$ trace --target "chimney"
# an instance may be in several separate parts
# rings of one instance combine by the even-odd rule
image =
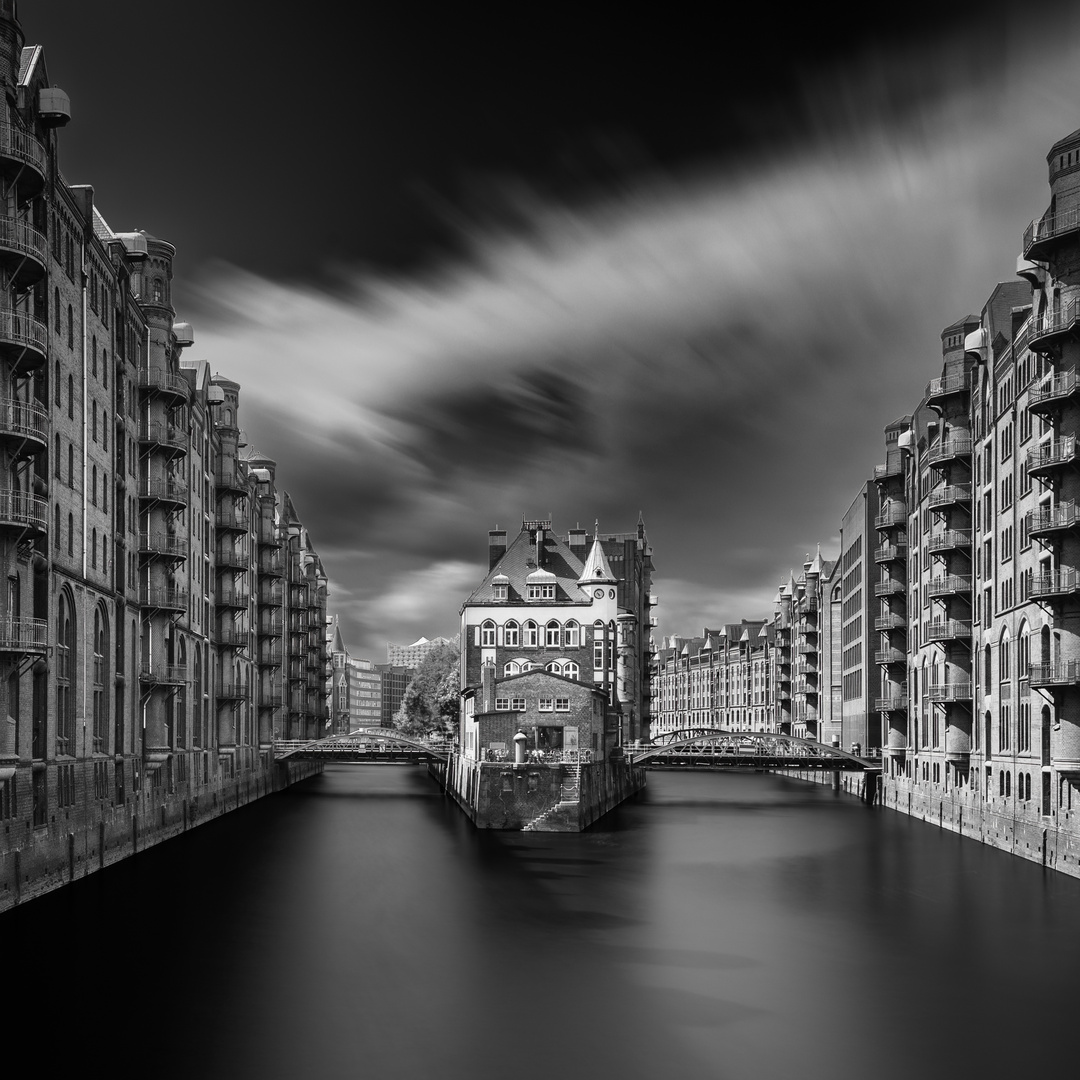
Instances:
[[[505,553],[507,548],[505,531],[497,529],[489,532],[489,570],[493,569],[501,559]]]
[[[493,663],[487,662],[482,667],[482,699],[481,704],[483,713],[493,712],[495,708],[495,667]]]
[[[587,532],[579,527],[576,527],[569,531],[568,544],[572,553],[584,563],[588,554]]]

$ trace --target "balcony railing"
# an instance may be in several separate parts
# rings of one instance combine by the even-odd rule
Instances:
[[[882,481],[890,478],[902,476],[904,471],[903,456],[900,450],[892,450],[887,452],[885,463],[875,466],[874,473],[874,481]]]
[[[181,374],[172,372],[156,367],[148,367],[140,370],[138,378],[140,389],[186,399],[189,393],[189,385],[186,378]]]
[[[144,479],[140,481],[139,490],[140,497],[144,499],[186,505],[189,497],[186,486],[179,481],[168,479]]]
[[[875,563],[883,563],[906,559],[908,548],[906,541],[889,544],[884,544],[875,549],[874,556]]]
[[[972,682],[939,683],[931,683],[928,689],[929,701],[937,703],[946,703],[972,701]]]
[[[1031,349],[1037,351],[1046,351],[1058,340],[1074,330],[1080,318],[1080,308],[1074,299],[1070,299],[1060,306],[1058,310],[1047,311],[1042,315],[1033,319],[1030,325],[1030,334],[1029,341]]]
[[[904,593],[906,589],[904,581],[892,579],[878,581],[874,587],[875,595],[881,597]]]
[[[927,386],[925,392],[928,404],[935,400],[958,394],[966,393],[971,390],[971,379],[969,373],[962,373],[932,380]]]
[[[31,529],[42,532],[47,530],[49,505],[46,499],[26,492],[10,489],[0,489],[0,525],[22,529]]]
[[[1036,574],[1032,577],[1029,594],[1032,598],[1043,598],[1063,596],[1074,594],[1080,591],[1080,574],[1075,568],[1066,569]]]
[[[1067,437],[1041,444],[1029,450],[1027,457],[1027,469],[1029,474],[1033,474],[1065,465],[1073,461],[1076,456],[1076,436],[1068,436]]]
[[[970,437],[955,436],[945,439],[929,448],[928,455],[928,462],[932,465],[964,457],[970,457],[972,453],[972,441]]]
[[[928,551],[932,552],[951,549],[961,549],[970,548],[972,543],[972,533],[968,530],[944,530],[946,531],[928,537]]]
[[[1075,370],[1069,370],[1059,373],[1051,374],[1036,386],[1031,387],[1029,391],[1029,407],[1032,412],[1040,413],[1048,411],[1080,391],[1080,381]]]
[[[47,650],[48,640],[48,624],[46,620],[6,616],[0,619],[0,652],[25,654],[38,653],[44,654]]]
[[[250,603],[250,592],[245,588],[223,584],[218,590],[216,603],[221,607],[246,608]]]
[[[140,669],[140,680],[145,683],[178,685],[187,682],[187,673],[185,665],[155,664],[143,662]]]
[[[1080,524],[1080,515],[1078,515],[1078,507],[1076,501],[1066,501],[1054,507],[1042,507],[1030,512],[1028,522],[1028,532],[1032,537],[1045,533],[1073,528]]]
[[[41,276],[47,266],[48,246],[46,236],[27,221],[0,215],[0,249],[14,253],[24,265],[24,271],[30,271],[25,275],[35,279]]]
[[[37,363],[43,361],[47,353],[49,330],[43,322],[26,313],[0,309],[0,343],[16,349],[29,350],[32,354],[29,359]]]
[[[906,503],[892,502],[881,510],[875,519],[875,527],[879,529],[893,527],[906,524],[907,516]]]
[[[875,663],[881,665],[906,664],[907,657],[905,651],[894,648],[879,650],[875,653]]]
[[[876,631],[906,630],[907,621],[904,616],[892,613],[875,617],[874,627]]]
[[[250,554],[246,545],[242,543],[237,545],[226,543],[220,543],[216,555],[216,564],[217,568],[246,569],[250,566]]]
[[[951,484],[938,488],[931,492],[928,498],[928,505],[933,508],[970,503],[972,498],[972,484]]]
[[[140,589],[140,604],[144,607],[183,612],[187,610],[188,602],[188,593],[186,589],[171,587],[150,586],[142,585]]]
[[[19,440],[31,440],[40,447],[47,447],[50,429],[50,420],[48,410],[19,400],[6,399],[0,401],[0,435]]]
[[[172,450],[186,451],[188,445],[186,432],[175,425],[158,421],[149,422],[144,420],[140,425],[139,436],[141,442],[146,444],[162,446]]]
[[[250,634],[248,630],[231,625],[218,629],[215,634],[215,642],[220,646],[235,648],[241,648],[247,645],[250,639]]]
[[[881,712],[893,712],[906,711],[908,706],[908,692],[906,684],[902,684],[899,688],[875,699],[875,710]]]
[[[189,548],[187,537],[162,534],[140,534],[139,543],[140,553],[160,555],[180,559],[187,557]]]
[[[0,156],[29,166],[44,179],[48,173],[48,157],[44,146],[30,133],[7,123],[0,123]]]
[[[1051,248],[1063,238],[1080,230],[1080,207],[1052,214],[1046,214],[1040,219],[1033,220],[1024,232],[1023,258],[1033,261],[1043,261]]]
[[[1073,660],[1054,664],[1031,664],[1028,670],[1030,687],[1037,688],[1076,685],[1080,684],[1080,661]]]
[[[216,695],[219,700],[247,700],[251,694],[251,690],[249,684],[240,682],[219,682],[216,688]]]
[[[970,639],[972,630],[971,621],[950,619],[931,622],[926,628],[925,641],[940,641],[966,639]]]
[[[228,529],[234,531],[247,531],[249,527],[249,516],[243,512],[238,512],[235,508],[219,507],[215,519],[217,529]]]
[[[931,579],[928,584],[928,595],[932,597],[970,593],[972,586],[972,578],[968,575],[944,575],[946,576]]]

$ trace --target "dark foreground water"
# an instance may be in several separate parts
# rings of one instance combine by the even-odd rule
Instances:
[[[1080,964],[1080,883],[880,808],[870,810],[827,789],[763,775],[651,773],[647,793],[582,835],[477,833],[419,769],[343,766],[0,917],[1,1006],[10,1062],[53,1076],[78,1062],[111,1077],[515,1078],[776,1078],[1015,1077],[1071,1054]]]

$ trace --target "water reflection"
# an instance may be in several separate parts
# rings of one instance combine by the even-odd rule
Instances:
[[[51,1065],[66,1066],[94,1047],[122,1047],[129,1066],[157,1077],[590,1077],[944,1077],[963,1067],[998,1076],[1031,1060],[1033,1034],[1070,1018],[1070,975],[1080,952],[1073,929],[1080,883],[884,810],[870,810],[821,788],[761,775],[651,774],[648,794],[580,836],[476,832],[420,771],[374,767],[342,768],[1,917],[10,988],[23,987],[9,1019],[31,1038],[63,1030],[64,1042],[49,1039]]]

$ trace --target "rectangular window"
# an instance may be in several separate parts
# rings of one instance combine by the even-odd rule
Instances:
[[[513,698],[511,707],[513,711],[524,711],[526,708],[526,698],[518,698]]]
[[[509,699],[504,697],[500,698],[497,697],[495,701],[495,707],[497,711],[507,711],[509,708]]]
[[[539,711],[544,712],[548,712],[553,711],[554,703],[552,697],[540,697],[538,704]]]
[[[565,697],[557,697],[555,700],[555,711],[568,712],[570,708],[569,698]]]

